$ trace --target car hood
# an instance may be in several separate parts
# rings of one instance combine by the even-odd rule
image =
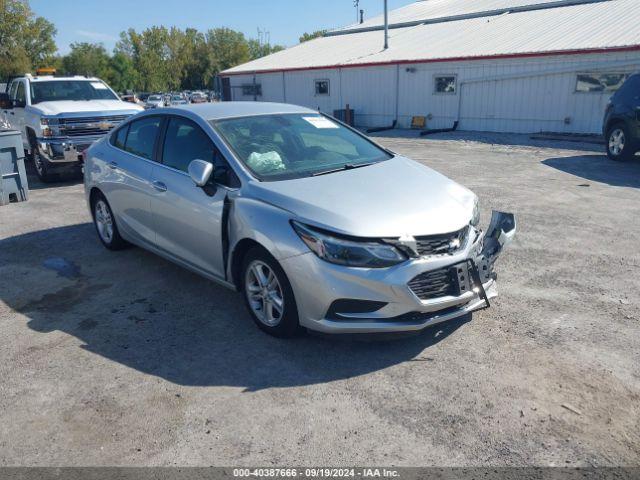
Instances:
[[[144,109],[139,106],[118,100],[90,100],[86,101],[57,101],[43,102],[30,106],[29,109],[45,115],[55,115],[72,113],[93,114],[130,113],[135,113]]]
[[[427,235],[452,232],[460,229],[471,220],[475,196],[472,192],[432,169],[404,157],[397,156],[392,159],[369,166],[315,177],[273,182],[250,181],[246,192],[255,198],[291,212],[295,218],[306,223],[340,233],[362,237],[393,237]]]

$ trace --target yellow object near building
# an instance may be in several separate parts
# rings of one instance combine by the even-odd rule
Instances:
[[[424,129],[426,126],[426,117],[424,116],[412,116],[411,128],[418,129]]]

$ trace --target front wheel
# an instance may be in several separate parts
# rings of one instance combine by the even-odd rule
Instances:
[[[622,124],[617,124],[610,128],[607,134],[606,142],[607,148],[607,154],[610,159],[616,161],[625,161],[630,159],[635,155],[631,145],[631,139],[628,133],[628,129]]]
[[[39,152],[37,148],[34,148],[32,155],[35,170],[38,177],[42,182],[47,183],[54,182],[57,178],[57,176],[51,173],[49,165]]]
[[[294,336],[299,330],[299,326],[297,306],[291,285],[285,273],[277,261],[262,248],[256,247],[246,253],[243,263],[243,291],[247,307],[257,326],[270,335],[283,338]]]

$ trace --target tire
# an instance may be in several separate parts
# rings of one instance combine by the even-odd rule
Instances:
[[[291,338],[300,332],[297,306],[291,285],[285,273],[277,261],[267,251],[260,247],[253,247],[246,254],[243,260],[242,270],[241,287],[246,306],[254,321],[260,329],[272,336],[282,338]],[[262,272],[262,276],[260,281],[258,272]]]
[[[51,173],[50,168],[46,160],[42,156],[36,147],[32,147],[32,155],[34,168],[39,179],[44,183],[50,183],[58,180],[58,176]]]
[[[129,244],[120,236],[116,223],[114,215],[108,202],[102,193],[97,193],[91,204],[92,214],[95,228],[99,238],[103,245],[108,249],[114,251],[125,249]]]
[[[605,141],[606,143],[607,156],[612,160],[617,161],[629,161],[635,154],[631,144],[631,138],[627,127],[624,124],[620,123],[612,126],[608,129]]]

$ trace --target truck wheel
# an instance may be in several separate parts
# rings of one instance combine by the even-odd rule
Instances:
[[[247,307],[253,319],[259,328],[272,336],[284,338],[295,336],[300,330],[296,303],[292,288],[285,273],[277,261],[265,250],[259,247],[255,247],[248,251],[243,260],[242,277],[242,289]]]
[[[611,126],[607,133],[606,142],[607,154],[610,159],[616,161],[626,161],[632,158],[635,153],[632,148],[631,143],[631,138],[629,135],[628,130],[624,124],[618,124]]]
[[[33,153],[32,153],[34,165],[35,170],[38,177],[42,182],[47,183],[54,181],[56,177],[50,173],[49,168],[46,161],[41,155],[37,149],[33,149]]]

